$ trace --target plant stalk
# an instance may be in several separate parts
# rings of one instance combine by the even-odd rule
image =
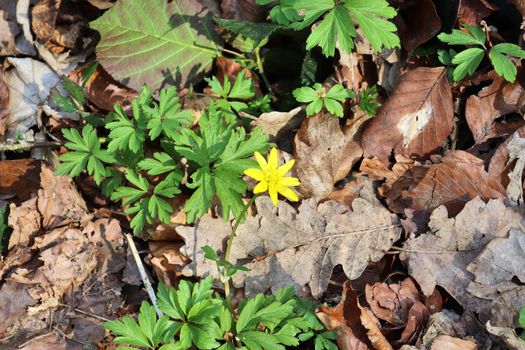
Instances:
[[[265,74],[263,65],[260,54],[260,48],[258,48],[254,50],[254,52],[256,59],[257,68],[269,93],[272,94],[272,90],[269,82]]]

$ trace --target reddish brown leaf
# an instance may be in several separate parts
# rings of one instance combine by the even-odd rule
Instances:
[[[466,202],[478,196],[485,201],[492,198],[504,198],[506,194],[505,190],[497,179],[492,178],[483,168],[483,162],[478,158],[468,153],[461,151],[449,151],[441,159],[441,163],[424,166],[415,166],[410,170],[411,174],[402,178],[384,191],[390,209],[401,214],[405,208],[428,212],[441,205],[446,205],[450,215],[455,215],[461,210]],[[409,180],[412,175],[412,181]]]
[[[295,138],[295,147],[294,151],[297,173],[302,185],[297,189],[305,196],[313,197],[318,201],[325,198],[332,192],[334,184],[345,177],[354,165],[362,156],[361,146],[355,140],[355,136],[358,132],[359,126],[367,118],[362,118],[358,121],[344,130],[340,128],[338,119],[332,116],[319,114],[319,115],[305,119]]]
[[[258,22],[263,21],[265,12],[264,8],[256,4],[255,0],[222,0],[221,5],[221,18],[231,19],[239,21]]]
[[[407,51],[411,51],[432,38],[441,30],[441,21],[436,11],[435,5],[432,0],[421,0],[414,2],[406,2],[406,7],[404,7],[398,12],[400,13],[398,24],[399,34],[402,45]]]
[[[40,189],[40,174],[41,162],[36,160],[28,159],[21,159],[19,160],[6,160],[0,161],[0,199],[6,199],[15,200],[17,203],[22,202],[28,199]]]
[[[512,113],[520,112],[521,105],[520,98],[525,92],[519,83],[508,83],[502,78],[498,78],[489,86],[484,88],[476,95],[470,96],[467,100],[466,105],[465,116],[476,143],[481,143],[490,138],[496,137],[511,133],[521,126],[525,124],[522,118],[518,120],[505,123],[495,122],[497,118]]]
[[[381,325],[379,321],[375,316],[368,308],[358,305],[361,312],[360,318],[363,325],[368,331],[367,332],[368,337],[370,340],[374,349],[379,350],[392,350],[393,348],[384,336],[381,331]]]
[[[451,88],[446,76],[445,67],[432,68],[420,67],[406,73],[401,77],[400,81],[377,115],[365,128],[361,141],[364,151],[364,156],[368,158],[377,156],[384,164],[388,164],[392,152],[396,155],[403,154],[407,156],[426,157],[443,146],[452,129],[453,108]]]
[[[125,106],[129,106],[132,99],[138,96],[137,92],[121,84],[114,79],[99,65],[98,66],[87,82],[84,90],[89,101],[96,105],[98,107],[105,110],[112,111],[115,104],[120,104]],[[92,64],[87,64],[69,73],[69,78],[76,83],[80,85],[84,82],[83,74]]]
[[[508,165],[509,153],[507,146],[513,136],[511,134],[507,140],[498,146],[498,147],[491,158],[489,163],[488,172],[491,178],[498,179],[505,189],[509,183],[508,175],[514,166],[514,163],[512,162]],[[520,137],[525,138],[525,126],[520,128],[516,131]]]
[[[357,301],[357,294],[351,288],[347,280],[344,284],[343,289],[342,298],[338,305],[334,307],[328,307],[322,304],[316,312],[318,317],[328,330],[335,330],[338,336],[337,343],[340,350],[369,350],[367,335],[366,330],[361,323],[359,316],[360,310]]]
[[[460,0],[459,5],[457,18],[459,23],[465,24],[473,26],[479,26],[481,19],[482,19],[488,16],[497,9],[489,0]]]

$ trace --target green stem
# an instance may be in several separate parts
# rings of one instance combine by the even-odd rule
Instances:
[[[219,47],[220,50],[224,52],[228,53],[241,58],[246,59],[246,57],[244,55],[232,50],[227,49],[223,47]]]
[[[239,217],[236,220],[230,236],[228,240],[225,255],[223,260],[228,261],[230,256],[233,243],[237,230],[240,224],[243,220],[246,215],[248,209],[254,202],[259,195],[254,195],[248,202],[241,212]],[[229,308],[233,313],[233,307],[231,301],[230,290],[229,279],[225,278],[224,282],[224,287],[226,299]]]
[[[260,52],[260,48],[258,48],[254,50],[254,53],[256,58],[257,68],[263,80],[263,81],[267,88],[270,94],[272,94],[272,90],[269,82],[266,76],[264,71],[264,67],[261,59]]]

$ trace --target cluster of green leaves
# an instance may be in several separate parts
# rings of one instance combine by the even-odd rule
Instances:
[[[318,0],[314,1],[306,0],[256,0],[260,5],[275,4],[270,13],[271,21],[295,30],[302,30],[319,21],[307,39],[307,50],[319,46],[325,56],[334,56],[337,43],[340,50],[348,53],[352,51],[355,45],[353,40],[357,37],[356,23],[357,23],[375,51],[379,51],[384,47],[389,48],[400,47],[400,39],[395,33],[397,29],[395,25],[387,20],[396,16],[396,10],[390,6],[386,0]]]
[[[86,171],[112,200],[121,200],[127,214],[133,216],[131,226],[135,234],[139,233],[147,223],[152,223],[156,219],[168,223],[173,210],[170,200],[180,193],[183,176],[182,157],[190,161],[188,169],[191,181],[184,186],[194,191],[184,207],[189,223],[207,212],[215,195],[221,202],[224,218],[228,219],[231,211],[236,217],[241,213],[242,197],[248,187],[242,179],[242,172],[253,165],[251,157],[255,151],[263,152],[268,149],[268,138],[259,128],[247,135],[245,129],[237,124],[234,112],[250,106],[235,100],[253,97],[254,93],[252,82],[241,73],[233,85],[226,79],[222,87],[215,78],[209,81],[212,89],[220,97],[203,112],[198,124],[198,132],[190,129],[193,118],[191,111],[183,110],[174,86],[160,91],[158,102],[153,98],[151,90],[145,85],[138,97],[132,101],[132,118],[128,117],[122,105],[115,105],[115,111],[107,116],[102,123],[108,131],[107,145],[101,143],[96,129],[89,123],[80,132],[74,129],[64,129],[63,134],[68,141],[65,146],[70,150],[60,157],[61,162],[56,174],[76,176]],[[150,155],[151,148],[159,151]]]
[[[487,54],[497,74],[510,82],[514,82],[516,78],[517,70],[510,57],[520,58],[525,58],[525,51],[521,49],[518,45],[507,43],[503,43],[497,44],[488,49],[486,45],[487,39],[484,30],[480,27],[475,27],[464,24],[465,31],[454,29],[450,34],[442,33],[437,36],[440,40],[450,45],[469,46],[471,47],[459,52],[452,50],[439,50],[438,57],[443,64],[453,66],[452,77],[454,81],[461,80],[466,76],[474,73],[486,55]]]
[[[329,113],[342,118],[344,114],[343,103],[348,99],[356,98],[356,94],[351,90],[346,88],[341,84],[334,84],[327,92],[319,82],[310,87],[304,87],[298,88],[293,91],[293,95],[298,102],[308,103],[306,110],[307,115],[311,116],[321,112],[324,108]],[[375,115],[377,110],[382,105],[376,100],[378,97],[377,87],[375,86],[369,89],[362,89],[357,99],[357,103],[362,110],[371,116]]]
[[[306,300],[296,297],[293,288],[289,287],[279,290],[275,296],[259,294],[240,303],[236,313],[229,309],[224,299],[212,290],[212,279],[209,277],[196,284],[182,280],[176,290],[160,284],[157,295],[159,309],[165,314],[159,318],[154,308],[144,301],[136,321],[130,317],[105,323],[105,327],[114,334],[116,343],[149,349],[172,350],[184,350],[194,346],[199,349],[210,349],[233,350],[237,348],[252,350],[284,350],[286,346],[298,346],[300,342],[314,338],[315,350],[336,350],[337,346],[332,342],[337,336],[332,332],[326,331],[315,315],[315,305]]]
[[[8,225],[9,209],[9,205],[5,204],[0,206],[0,257],[5,255],[8,251],[9,240],[11,235],[12,229]]]

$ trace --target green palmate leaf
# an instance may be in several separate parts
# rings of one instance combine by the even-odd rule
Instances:
[[[399,47],[400,43],[399,37],[395,33],[397,29],[395,25],[384,18],[390,19],[395,17],[397,13],[395,9],[389,6],[387,0],[345,0],[344,5],[350,12],[352,16],[359,25],[375,51],[380,51],[382,47],[390,48]]]
[[[321,84],[317,83],[312,88],[308,87],[304,87],[296,89],[293,92],[294,97],[300,102],[309,103],[306,110],[308,116],[316,114],[320,112],[324,106],[328,112],[342,118],[344,113],[342,104],[346,99],[355,97],[355,94],[351,91],[345,88],[340,84],[333,85],[324,95],[324,89]]]
[[[279,29],[283,29],[284,27],[280,25],[268,23],[259,23],[243,22],[225,19],[215,18],[216,22],[230,32],[238,35],[242,41],[238,42],[235,39],[232,44],[240,50],[244,52],[252,52],[256,49],[265,45],[272,33]]]
[[[514,64],[510,60],[507,56],[515,57],[520,59],[525,57],[525,51],[518,46],[514,44],[504,43],[495,45],[490,51],[489,56],[497,74],[501,76],[506,80],[510,82],[514,82],[516,78],[517,70]]]
[[[211,109],[204,112],[199,121],[200,133],[191,130],[187,130],[184,138],[180,138],[175,150],[195,164],[196,170],[191,176],[191,181],[187,186],[196,190],[184,206],[188,222],[192,222],[198,217],[202,216],[208,209],[216,193],[220,200],[225,220],[229,217],[231,211],[238,218],[244,206],[240,197],[246,191],[247,185],[241,178],[243,171],[250,167],[255,163],[250,159],[255,151],[264,152],[268,147],[268,137],[257,128],[248,138],[243,128],[236,128],[224,121],[221,117],[221,112]]]
[[[222,86],[215,76],[210,79],[205,79],[208,83],[212,92],[222,97],[217,100],[217,106],[224,111],[230,112],[233,110],[237,111],[237,112],[248,108],[248,104],[238,101],[233,101],[236,99],[247,99],[255,96],[255,89],[251,78],[246,78],[246,71],[242,70],[237,76],[233,86],[225,75]]]
[[[335,52],[336,42],[338,42],[341,50],[345,52],[351,52],[354,46],[353,39],[357,34],[356,30],[347,9],[340,5],[331,10],[328,14],[318,26],[312,30],[312,32],[307,40],[307,49],[311,49],[316,46],[320,46],[324,55],[327,56],[333,56]]]
[[[361,90],[358,104],[361,109],[370,116],[374,116],[376,114],[377,110],[382,105],[376,100],[378,97],[377,86],[373,86],[372,88],[366,89]]]
[[[148,108],[146,112],[149,119],[147,126],[149,130],[149,136],[153,141],[162,133],[167,137],[172,139],[176,137],[180,129],[180,128],[189,126],[192,121],[192,114],[190,110],[183,111],[177,95],[177,91],[175,87],[170,87],[170,88],[160,90],[159,103],[154,103],[154,108]]]
[[[285,350],[285,346],[281,344],[278,338],[274,335],[266,333],[259,331],[247,331],[242,333],[238,334],[239,339],[251,350]]]
[[[480,27],[473,27],[465,25],[469,32],[469,33],[459,30],[453,29],[450,34],[442,33],[437,36],[441,41],[451,45],[477,45],[484,46],[485,42],[485,35],[483,31]]]
[[[159,88],[168,81],[176,81],[179,87],[195,81],[210,68],[214,58],[219,55],[218,45],[222,44],[215,32],[210,11],[197,0],[180,0],[176,1],[158,0],[140,1],[121,0],[90,25],[101,33],[101,40],[97,46],[97,57],[102,66],[116,79],[137,90],[146,83],[153,89]]]
[[[456,81],[463,79],[467,75],[473,74],[481,62],[485,54],[484,50],[480,48],[470,48],[459,53],[455,55],[452,61],[453,64],[458,65],[453,72],[453,79]]]
[[[139,168],[143,170],[147,170],[148,175],[152,175],[153,176],[162,174],[167,172],[177,170],[177,163],[171,156],[166,153],[161,152],[157,152],[153,154],[153,158],[147,158],[143,160],[138,163]]]
[[[75,129],[63,129],[63,135],[69,141],[64,145],[71,151],[65,154],[60,157],[61,163],[56,171],[57,175],[63,175],[78,176],[85,168],[89,174],[93,176],[94,180],[99,185],[102,181],[103,177],[110,175],[109,170],[104,165],[104,163],[112,164],[115,160],[110,153],[102,149],[96,132],[91,125],[86,125],[82,131],[82,135]]]

